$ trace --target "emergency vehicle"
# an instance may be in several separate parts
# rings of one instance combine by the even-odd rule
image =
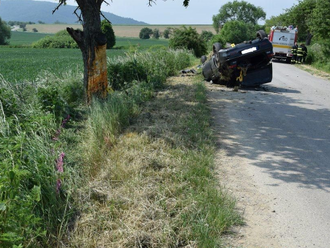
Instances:
[[[274,54],[273,59],[284,60],[285,60],[290,63],[292,56],[292,54],[291,49],[297,41],[298,35],[298,29],[291,26],[287,27],[275,26],[273,26],[270,32],[269,39],[273,46],[273,50]]]

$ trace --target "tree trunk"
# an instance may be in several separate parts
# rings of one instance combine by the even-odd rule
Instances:
[[[108,89],[107,74],[106,44],[105,36],[101,31],[100,8],[103,1],[101,0],[76,0],[79,6],[83,17],[83,31],[78,30],[74,30],[71,28],[67,28],[67,30],[71,36],[77,43],[82,52],[84,64],[84,85],[86,92],[87,103],[91,103],[93,97],[106,98]]]
[[[313,39],[313,34],[311,34],[308,30],[308,33],[306,39],[306,45],[310,45],[311,43],[312,37]]]

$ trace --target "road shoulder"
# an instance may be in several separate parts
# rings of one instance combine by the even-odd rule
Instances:
[[[251,247],[255,248],[274,247],[272,248],[281,247],[278,243],[276,233],[273,229],[272,221],[273,217],[276,213],[270,208],[272,199],[260,192],[251,173],[248,169],[249,162],[247,158],[235,155],[235,151],[232,150],[234,140],[223,134],[230,133],[230,127],[227,116],[227,112],[232,100],[231,94],[240,94],[222,86],[207,84],[208,92],[208,99],[210,107],[212,111],[214,131],[217,137],[217,151],[215,163],[215,168],[221,185],[236,199],[238,211],[242,213],[246,225],[236,227],[232,230],[234,235],[228,235],[225,241],[226,247]]]

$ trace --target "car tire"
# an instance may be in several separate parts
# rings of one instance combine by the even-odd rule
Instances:
[[[207,60],[207,58],[204,54],[201,58],[201,63],[204,64]]]
[[[222,45],[218,42],[216,43],[214,43],[213,46],[213,54],[217,54],[218,53],[221,48],[222,50]]]
[[[260,37],[258,38],[263,39],[267,37],[267,35],[265,31],[264,30],[261,30],[257,31],[257,37]]]
[[[203,75],[205,80],[208,82],[212,80],[213,73],[212,70],[211,62],[210,60],[206,62],[203,67],[202,71],[202,75]]]

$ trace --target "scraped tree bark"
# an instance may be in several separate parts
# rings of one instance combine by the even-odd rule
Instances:
[[[84,84],[86,92],[87,102],[90,103],[93,97],[105,98],[107,95],[107,90],[108,86],[107,77],[106,50],[106,38],[101,29],[100,11],[103,0],[76,0],[81,11],[83,22],[83,31],[78,30],[74,30],[71,28],[67,28],[67,30],[72,37],[77,43],[82,52],[84,64]]]
[[[68,27],[67,30],[70,35],[77,43],[82,52],[84,64],[84,84],[86,92],[87,101],[89,104],[94,96],[101,98],[106,98],[108,90],[107,74],[106,43],[106,38],[101,29],[101,7],[105,0],[76,0],[82,16],[78,16],[79,20],[82,21],[83,27],[83,31],[73,29]],[[61,5],[66,3],[66,0],[59,0],[59,6],[52,12],[54,13]],[[189,4],[189,0],[184,0],[183,4],[186,8]],[[153,0],[148,0],[148,4],[151,5],[156,1]]]

